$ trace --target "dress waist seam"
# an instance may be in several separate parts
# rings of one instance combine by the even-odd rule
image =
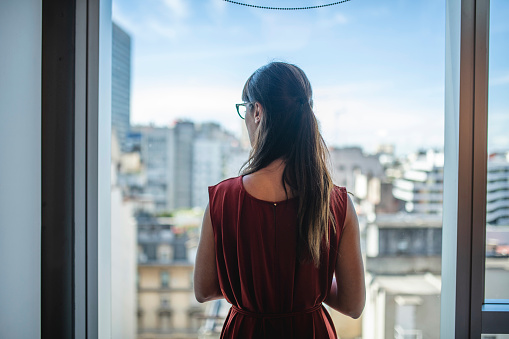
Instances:
[[[315,312],[322,308],[322,303],[320,303],[311,308],[300,311],[291,312],[285,313],[262,313],[245,310],[238,307],[233,304],[231,308],[234,312],[242,314],[246,316],[258,318],[280,318],[289,317],[307,314]]]

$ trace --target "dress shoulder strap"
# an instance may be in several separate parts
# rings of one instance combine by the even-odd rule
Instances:
[[[228,179],[208,188],[209,192],[209,209],[213,228],[215,235],[221,230],[223,225],[227,224],[228,225],[237,224],[239,213],[243,198],[242,181],[242,176]]]
[[[347,191],[345,187],[334,186],[333,191],[331,195],[331,210],[333,214],[335,221],[336,231],[336,235],[338,243],[343,232],[346,216],[348,201],[348,195]]]

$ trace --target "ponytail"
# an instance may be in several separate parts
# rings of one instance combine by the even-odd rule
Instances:
[[[330,196],[333,189],[333,184],[328,168],[328,151],[319,130],[318,123],[313,111],[312,94],[310,83],[302,70],[296,66],[279,62],[273,62],[257,70],[247,81],[243,93],[243,100],[247,102],[259,102],[264,109],[264,118],[257,130],[252,151],[248,160],[243,167],[242,174],[246,175],[257,171],[267,166],[276,159],[283,159],[286,165],[282,177],[283,188],[290,187],[292,195],[299,197],[297,221],[297,253],[300,259],[310,258],[315,266],[319,267],[322,246],[330,246],[329,225],[336,231],[334,218],[330,210]]]

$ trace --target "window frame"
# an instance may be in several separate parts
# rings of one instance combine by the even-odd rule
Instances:
[[[447,0],[446,5],[445,134],[444,198],[443,227],[441,318],[441,338],[478,338],[483,334],[509,334],[509,304],[507,300],[484,300],[485,279],[487,146],[489,22],[490,0]]]
[[[42,172],[42,196],[58,185],[65,185],[67,195],[74,203],[70,206],[60,206],[56,215],[43,214],[43,234],[53,222],[66,232],[70,229],[73,252],[71,258],[64,250],[59,257],[49,250],[53,244],[58,250],[61,245],[56,238],[46,237],[42,240],[42,280],[57,279],[66,284],[63,292],[44,284],[41,288],[42,308],[63,303],[62,312],[72,303],[72,318],[48,318],[45,327],[63,330],[71,326],[75,338],[106,338],[111,336],[110,265],[110,178],[111,72],[102,70],[111,70],[111,0],[73,0],[76,13],[72,49],[68,39],[58,40],[58,34],[51,39],[62,48],[48,55],[42,64],[44,68],[53,56],[73,57],[74,69],[64,74],[73,79],[74,105],[71,112],[61,108],[53,112],[63,116],[72,115],[74,130],[67,133],[55,132],[61,143],[72,138],[74,150],[73,159],[65,158],[54,165],[53,170],[70,171],[74,184],[49,176]],[[446,0],[445,140],[444,197],[442,260],[441,338],[479,338],[482,333],[490,334],[509,333],[509,302],[500,300],[484,300],[486,175],[489,18],[489,0]],[[50,116],[53,108],[44,106],[47,99],[55,98],[65,101],[60,92],[68,83],[62,82],[53,87],[43,87],[43,125]],[[53,20],[58,23],[61,11],[55,3],[43,2],[43,14],[51,12]],[[68,269],[51,276],[51,266],[65,264]],[[46,39],[52,34],[43,23],[43,48],[49,47]],[[44,155],[49,149],[43,136],[43,167],[51,163]],[[62,214],[72,218],[72,222],[62,223],[58,217]],[[52,337],[43,328],[42,337]],[[68,26],[61,34],[70,34]],[[70,2],[56,1],[64,5]],[[69,266],[72,271],[69,279]]]
[[[75,165],[75,208],[76,218],[74,243],[75,249],[75,294],[75,338],[111,338],[111,217],[110,211],[111,197],[111,100],[112,4],[111,0],[76,0],[76,8],[75,47],[76,51],[75,70]]]
[[[42,82],[41,192],[42,203],[41,272],[41,338],[111,338],[111,282],[110,273],[111,263],[110,208],[111,112],[111,0],[57,0],[42,2]]]

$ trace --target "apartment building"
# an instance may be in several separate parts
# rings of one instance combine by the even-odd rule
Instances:
[[[203,306],[196,301],[193,290],[193,264],[188,253],[187,243],[188,239],[187,233],[181,229],[174,226],[169,218],[155,218],[147,214],[139,214],[137,218],[138,228],[138,260],[137,283],[137,326],[139,339],[152,339],[161,338],[172,339],[197,338],[200,316],[203,312]]]
[[[409,155],[403,165],[401,177],[393,181],[393,196],[404,203],[404,208],[407,213],[442,214],[443,177],[444,157],[443,152],[431,150],[422,151]]]
[[[387,338],[434,338],[439,339],[441,277],[442,221],[441,216],[434,214],[417,214],[399,213],[395,214],[378,215],[374,221],[368,224],[363,235],[366,251],[365,265],[366,273],[366,306],[362,318],[362,338],[382,339]]]

